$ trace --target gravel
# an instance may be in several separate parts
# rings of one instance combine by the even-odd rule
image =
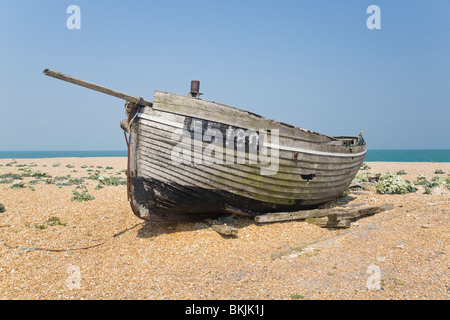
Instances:
[[[361,219],[344,230],[326,229],[300,221],[265,224],[256,224],[251,218],[239,217],[187,223],[151,223],[138,219],[132,212],[128,203],[125,185],[97,187],[98,181],[85,178],[98,169],[102,175],[125,177],[126,158],[60,158],[56,159],[18,159],[10,167],[11,159],[0,159],[0,175],[8,173],[23,173],[17,165],[34,163],[37,167],[29,167],[33,171],[46,172],[53,177],[70,175],[74,178],[85,177],[83,184],[94,199],[80,202],[70,200],[77,185],[59,187],[43,178],[36,183],[29,184],[35,177],[23,178],[25,188],[10,189],[11,183],[0,184],[0,202],[7,210],[0,214],[0,299],[281,299],[402,299],[449,299],[449,194],[447,190],[433,194],[412,193],[401,195],[379,195],[372,189],[351,194],[344,200],[350,204],[378,205],[389,202],[394,204],[394,209]],[[414,181],[419,174],[425,174],[430,181],[438,168],[450,174],[450,163],[403,163],[369,162],[371,169],[360,172],[384,173],[405,170],[407,174],[400,177]],[[224,237],[211,229],[211,225],[224,223],[239,230],[236,237]],[[271,259],[271,254],[329,237],[339,235],[331,239],[320,241],[278,259]]]

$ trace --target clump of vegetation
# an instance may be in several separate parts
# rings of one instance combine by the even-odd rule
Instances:
[[[56,163],[52,163],[52,167],[59,167],[61,165],[60,162],[54,162]]]
[[[25,185],[23,181],[18,181],[20,182],[13,183],[10,187],[11,189],[15,189],[16,190],[20,188],[25,188]]]
[[[74,168],[74,166],[70,164],[69,164],[64,167],[68,168]]]
[[[304,296],[299,294],[292,294],[291,297],[292,300],[295,300],[304,299]]]
[[[6,174],[0,175],[0,178],[5,179],[14,179],[12,180],[22,179],[22,175],[15,173],[8,173]]]
[[[71,201],[75,201],[79,202],[92,200],[96,199],[93,196],[88,193],[87,189],[84,189],[81,193],[76,190],[78,189],[74,189],[72,192],[72,194]]]
[[[110,170],[115,169],[113,167],[109,166],[108,167],[107,165],[106,170]]]
[[[125,185],[126,184],[126,180],[122,178],[113,176],[101,175],[98,179],[100,185],[111,186]]]
[[[98,180],[100,176],[100,172],[101,171],[97,170],[95,172],[90,174],[88,177],[88,179],[94,180]]]
[[[68,180],[70,177],[70,175],[66,175],[68,176],[56,176],[53,178],[53,182]]]
[[[430,189],[440,185],[441,184],[445,184],[443,180],[441,183],[440,179],[433,179],[433,182],[431,182],[427,180],[425,175],[419,175],[417,179],[414,182],[415,185],[420,185],[424,186],[426,192],[424,193],[427,193],[428,189]],[[436,178],[438,178],[437,176]],[[430,192],[431,194],[431,191]]]
[[[70,178],[68,181],[69,184],[72,185],[82,185],[84,181],[82,178]]]
[[[43,223],[41,224],[35,224],[35,227],[41,230],[43,230],[50,226],[57,226],[61,225],[62,226],[66,226],[66,223],[62,223],[58,217],[54,216],[53,216]]]
[[[444,185],[446,187],[450,190],[450,176],[444,177],[443,177],[436,176],[432,178],[433,185],[436,186]]]
[[[0,213],[2,213],[6,211],[5,206],[4,205],[0,203]]]
[[[414,186],[410,181],[402,179],[402,178],[395,174],[389,172],[384,175],[381,175],[376,185],[376,190],[381,194],[404,194],[409,193],[417,191]]]
[[[39,171],[31,172],[30,173],[30,177],[40,178],[45,177],[49,177],[48,173],[44,172],[42,172],[38,170]]]
[[[350,191],[348,188],[342,192],[338,197],[340,199],[346,198],[350,193]]]
[[[360,170],[369,170],[371,168],[367,163],[363,162],[360,168]]]
[[[43,230],[47,228],[47,225],[43,224],[35,224],[35,227],[41,230]]]
[[[84,165],[79,166],[82,168],[87,168],[87,166],[83,164]]]
[[[12,165],[17,163],[18,162],[14,159],[13,158],[12,162],[6,163],[5,166],[12,166]]]
[[[48,222],[50,226],[54,226],[59,225],[66,226],[66,223],[62,223],[58,217],[55,216],[50,218],[46,221]]]
[[[56,186],[60,187],[64,186],[81,185],[85,182],[84,181],[82,178],[70,178],[70,176],[66,176],[68,177],[58,177],[63,180],[67,180],[66,182],[62,182],[56,183]]]
[[[404,175],[408,174],[404,171],[406,170],[401,170],[396,173],[398,175]]]
[[[444,171],[440,169],[438,169],[433,173],[438,174],[444,174]]]
[[[361,181],[362,182],[368,182],[369,180],[370,172],[365,172],[361,174],[357,174],[355,178]]]

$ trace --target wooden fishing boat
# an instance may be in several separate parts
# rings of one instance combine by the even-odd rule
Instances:
[[[44,74],[124,99],[127,118],[121,121],[121,126],[126,133],[128,150],[128,196],[133,212],[140,218],[151,221],[185,221],[215,217],[226,214],[254,215],[311,208],[336,198],[348,187],[358,171],[365,157],[366,145],[361,132],[358,137],[333,137],[265,118],[250,112],[200,98],[198,81],[191,82],[191,92],[185,96],[155,90],[153,102],[125,94],[46,69]]]

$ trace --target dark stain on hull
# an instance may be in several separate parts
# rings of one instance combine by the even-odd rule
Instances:
[[[134,213],[140,218],[151,221],[167,222],[174,221],[192,221],[217,217],[233,213],[241,214],[247,216],[254,216],[272,212],[289,211],[293,211],[301,209],[309,209],[320,203],[330,200],[336,196],[334,196],[329,199],[322,199],[315,204],[307,203],[298,198],[292,205],[280,204],[274,204],[256,200],[241,196],[222,190],[213,190],[200,187],[186,186],[173,182],[163,182],[154,178],[131,177],[132,191],[132,197],[131,206]]]

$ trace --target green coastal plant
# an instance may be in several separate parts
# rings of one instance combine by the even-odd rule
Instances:
[[[60,217],[53,216],[43,223],[41,224],[35,224],[34,226],[39,229],[42,230],[43,230],[49,227],[50,226],[66,226],[66,223],[62,223],[59,218]]]
[[[433,173],[438,174],[444,174],[444,171],[440,169],[438,169]]]
[[[349,188],[345,189],[338,197],[340,199],[346,198],[350,193],[350,192]]]
[[[75,188],[72,192],[72,194],[71,201],[75,201],[79,202],[92,200],[96,199],[93,196],[88,193],[87,189],[85,189],[80,193]]]
[[[0,203],[0,213],[2,213],[6,211],[5,206],[4,205]]]
[[[371,175],[370,172],[363,172],[365,173],[357,174],[355,178],[361,181],[362,182],[368,182],[369,180],[369,176]]]
[[[99,176],[98,180],[100,185],[111,186],[125,185],[126,184],[126,180],[122,178],[113,176],[101,175],[103,176]]]
[[[55,216],[50,218],[46,221],[48,222],[50,226],[54,226],[59,225],[66,226],[66,223],[62,223],[58,217]]]
[[[10,187],[11,189],[15,189],[16,190],[20,188],[25,188],[25,185],[23,181],[18,181],[20,182],[13,183]]]
[[[367,163],[363,162],[361,165],[360,170],[369,170],[371,168]]]
[[[441,183],[440,179],[433,179],[433,182],[431,182],[427,180],[425,175],[419,175],[417,179],[414,182],[415,185],[420,185],[424,186],[425,190],[433,188],[440,185]],[[438,178],[437,176],[436,178]],[[428,192],[424,192],[426,193]]]
[[[0,178],[5,179],[12,179],[14,180],[18,179],[22,179],[22,175],[21,174],[13,173],[5,173],[7,174],[0,175]]]
[[[397,175],[393,173],[388,173],[381,175],[375,187],[379,194],[404,194],[409,193],[417,191],[416,190],[413,184],[409,181],[403,179]]]

